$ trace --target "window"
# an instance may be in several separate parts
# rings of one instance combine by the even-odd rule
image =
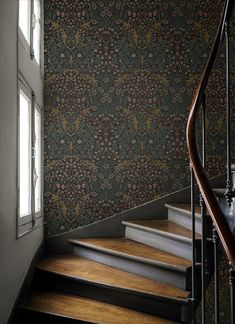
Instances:
[[[43,223],[43,200],[42,196],[43,186],[43,177],[42,158],[43,152],[42,148],[43,114],[43,76],[43,52],[41,48],[43,45],[41,41],[43,21],[42,9],[43,7],[43,0],[18,0],[19,4],[18,49],[18,130],[18,165],[17,170],[18,176],[17,189],[18,197],[17,220],[17,236],[18,238],[36,228]]]
[[[31,214],[31,140],[32,136],[31,131],[31,100],[29,94],[24,91],[21,86],[19,97],[19,216],[23,217],[27,216]]]
[[[18,229],[19,235],[33,228],[42,215],[42,165],[41,161],[42,149],[42,113],[40,108],[35,99],[33,92],[21,81],[19,81],[19,105],[18,136],[18,183],[19,201],[18,205],[19,227]]]
[[[31,12],[31,0],[19,0],[19,27],[29,45],[30,42],[30,30]]]
[[[42,18],[42,4],[41,0],[19,0],[19,22],[20,36],[21,40],[25,45],[30,53],[31,59],[35,60],[38,65],[40,65],[41,47],[41,36],[42,22],[41,24]],[[22,39],[21,33],[24,37]]]
[[[35,125],[34,129],[35,133],[34,142],[34,186],[35,190],[34,199],[35,199],[34,203],[35,209],[35,213],[40,213],[41,211],[41,198],[42,194],[41,185],[42,181],[41,170],[41,151],[42,147],[41,134],[42,127],[41,126],[41,112],[40,108],[36,103],[35,108],[34,126]]]
[[[40,58],[41,40],[41,5],[40,0],[34,0],[34,2],[33,9],[34,7],[33,14],[33,21],[32,25],[33,31],[33,50],[34,56],[38,64],[40,64]]]

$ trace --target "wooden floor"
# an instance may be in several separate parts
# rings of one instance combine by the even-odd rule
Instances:
[[[129,223],[141,226],[143,227],[161,231],[166,232],[173,235],[187,238],[191,239],[192,235],[192,231],[176,223],[169,220],[147,220],[145,221],[139,220],[137,221],[131,221],[127,223]],[[200,235],[196,233],[196,237],[197,239],[201,239],[201,235]]]
[[[38,268],[42,270],[77,278],[91,282],[99,283],[107,286],[111,286],[128,290],[151,294],[178,299],[187,299],[189,292],[177,288],[169,285],[152,280],[130,273],[99,263],[73,255],[61,255],[57,256],[51,256],[46,258],[39,264]]]
[[[45,292],[43,293],[34,293],[24,306],[27,309],[35,311],[63,316],[65,316],[71,319],[75,319],[91,323],[108,324],[158,324],[177,323],[174,322],[134,311],[124,308],[108,304],[94,300],[86,298],[70,295],[52,292]]]
[[[154,261],[163,263],[167,264],[181,268],[191,268],[191,261],[174,255],[145,245],[125,238],[113,238],[109,239],[101,238],[96,239],[88,239],[70,240],[70,242],[80,245],[94,248],[109,252],[109,250],[119,253],[123,255],[138,257],[144,260],[150,261],[154,262]]]

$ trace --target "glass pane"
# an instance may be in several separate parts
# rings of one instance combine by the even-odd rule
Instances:
[[[30,40],[30,0],[20,0],[19,3],[19,25],[21,30],[29,44]]]
[[[35,212],[39,212],[41,209],[41,160],[41,116],[40,112],[36,107],[35,114],[35,170],[34,174],[35,188]]]
[[[20,165],[19,172],[19,191],[20,197],[19,201],[20,213],[20,217],[27,215],[31,213],[31,103],[29,98],[25,95],[23,91],[20,91],[20,107],[19,130],[20,141],[19,146],[19,160]]]
[[[40,42],[41,32],[40,34],[41,26],[41,14],[40,1],[38,0],[34,0],[34,13],[33,32],[33,46],[35,58],[38,63],[39,65],[40,63]]]

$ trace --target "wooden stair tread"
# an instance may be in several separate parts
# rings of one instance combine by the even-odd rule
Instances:
[[[172,203],[173,204],[169,203],[171,204],[165,204],[166,207],[169,208],[176,210],[181,211],[187,214],[191,215],[191,206],[190,204],[176,203],[178,204]],[[201,209],[200,205],[196,204],[195,205],[195,216],[200,217],[201,217]]]
[[[41,261],[38,268],[42,270],[77,278],[87,281],[108,286],[116,287],[120,289],[130,290],[146,294],[151,294],[168,298],[181,299],[186,300],[189,296],[189,292],[180,289],[167,284],[162,283],[149,279],[121,270],[93,261],[80,257],[72,255],[58,255],[48,257]]]
[[[191,239],[192,235],[192,231],[172,221],[168,220],[137,220],[139,221],[122,222],[125,224],[133,224],[143,228],[149,229],[158,232],[163,232],[168,233],[175,236],[184,238],[192,240]],[[200,235],[196,233],[196,239],[201,239],[201,235]]]
[[[171,321],[157,317],[138,312],[121,307],[82,297],[59,293],[51,292],[45,292],[32,294],[24,305],[25,309],[36,311],[38,312],[52,314],[91,323],[114,324],[132,324],[141,323],[145,324],[158,323],[176,323]]]
[[[168,267],[177,268],[185,272],[187,268],[191,268],[191,261],[157,249],[148,246],[134,241],[129,239],[123,238],[94,238],[92,239],[81,239],[75,240],[73,239],[68,241],[74,244],[91,248],[108,253],[113,254],[111,253],[129,258],[137,259],[144,262],[155,263],[165,265]]]

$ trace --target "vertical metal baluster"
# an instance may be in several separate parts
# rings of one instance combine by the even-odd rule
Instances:
[[[34,59],[34,48],[33,43],[34,41],[33,32],[35,24],[34,9],[34,1],[32,0],[30,0],[31,5],[30,6],[30,53],[31,59]]]
[[[229,23],[230,22],[226,21],[225,26],[225,32],[226,54],[226,113],[227,139],[227,174],[226,189],[225,196],[230,208],[232,202],[232,198],[234,197],[232,188],[231,171],[231,141],[230,120],[230,108],[231,104],[230,93],[230,47],[229,42],[230,36],[229,27]]]
[[[230,264],[229,277],[230,291],[231,307],[231,324],[235,324],[235,273],[231,265]]]
[[[205,324],[206,322],[206,295],[205,297],[206,291],[206,219],[205,221],[206,215],[206,209],[204,201],[201,194],[200,194],[201,217],[202,225],[202,233],[201,252],[201,264],[202,290],[202,324]]]
[[[192,294],[191,298],[192,306],[192,323],[195,324],[196,322],[196,309],[195,305],[196,301],[196,277],[195,273],[196,263],[195,242],[196,237],[195,236],[195,205],[194,201],[195,193],[194,187],[195,183],[195,179],[194,172],[192,166],[191,167],[191,203],[192,223]]]
[[[202,226],[202,234],[201,255],[201,264],[202,270],[201,268],[202,280],[202,324],[206,324],[206,300],[205,296],[206,292],[206,242],[207,238],[206,231],[206,207],[202,195],[200,195],[201,216]],[[205,93],[202,98],[202,163],[205,169],[206,166],[206,128],[205,130],[206,122],[206,98]]]
[[[215,227],[213,224],[213,234],[212,239],[213,237],[214,251],[214,272],[215,290],[215,324],[219,324],[219,267],[218,248],[218,235]]]

